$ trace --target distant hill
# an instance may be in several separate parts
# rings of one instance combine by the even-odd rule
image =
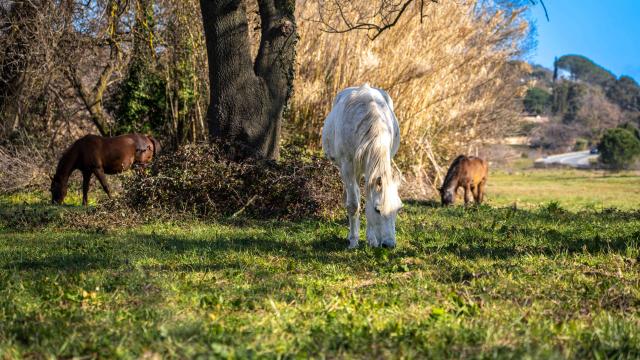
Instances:
[[[534,145],[550,148],[568,148],[596,143],[605,130],[627,122],[640,127],[640,86],[631,76],[618,76],[583,55],[566,55],[556,59],[554,69],[549,69],[539,65],[532,65],[527,81],[530,86],[523,101],[524,110],[531,115],[548,116],[552,121],[531,130]]]

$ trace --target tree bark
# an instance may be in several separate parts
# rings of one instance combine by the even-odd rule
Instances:
[[[0,123],[1,127],[0,131],[5,136],[15,131],[19,125],[23,90],[29,65],[30,45],[32,34],[26,31],[33,23],[33,19],[38,15],[37,3],[11,2],[0,7],[0,25],[2,29],[0,36],[4,37],[2,53],[0,55]]]
[[[210,100],[207,117],[211,139],[225,144],[230,156],[241,159],[248,157],[275,159],[279,156],[279,144],[283,111],[291,94],[294,70],[295,54],[295,46],[297,38],[294,14],[295,0],[258,0],[261,23],[261,41],[256,60],[252,61],[250,53],[250,39],[245,4],[243,0],[200,0],[209,62]]]

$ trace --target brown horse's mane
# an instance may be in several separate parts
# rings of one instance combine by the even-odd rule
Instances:
[[[73,169],[72,169],[74,161],[72,158],[77,155],[77,151],[75,149],[76,142],[66,149],[62,155],[58,164],[56,168],[56,173],[55,171],[54,178],[60,180],[69,176]]]
[[[468,157],[464,155],[459,155],[452,163],[448,170],[448,171],[445,177],[441,189],[445,189],[450,186],[451,182],[455,179],[458,174],[460,162]]]

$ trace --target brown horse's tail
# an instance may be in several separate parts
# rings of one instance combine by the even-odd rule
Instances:
[[[447,173],[444,179],[442,186],[443,190],[445,187],[446,189],[449,184],[455,177],[458,171],[461,161],[467,158],[465,155],[459,155],[452,163],[449,168]]]

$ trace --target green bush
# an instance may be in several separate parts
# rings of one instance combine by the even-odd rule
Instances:
[[[525,109],[528,113],[533,114],[539,115],[545,113],[550,107],[552,98],[551,94],[544,90],[536,87],[528,89],[526,95],[524,99],[524,105]]]
[[[165,95],[166,81],[159,73],[151,69],[151,66],[135,60],[128,70],[127,76],[120,85],[115,95],[115,104],[110,106],[115,108],[116,122],[116,134],[139,132],[148,133],[161,131],[165,123],[165,114],[167,107],[167,100]]]
[[[601,161],[613,169],[622,169],[631,165],[637,156],[640,155],[640,140],[631,132],[622,128],[614,128],[606,131],[602,138],[598,148],[601,155]]]
[[[574,149],[575,151],[579,151],[586,150],[589,144],[588,140],[581,138],[577,138],[575,142]]]
[[[618,128],[624,129],[632,133],[633,134],[640,140],[640,130],[635,124],[630,122],[626,122],[626,123],[619,125]]]

